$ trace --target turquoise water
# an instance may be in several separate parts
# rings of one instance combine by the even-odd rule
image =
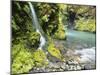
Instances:
[[[87,32],[79,31],[68,29],[66,33],[67,37],[66,44],[67,42],[68,47],[72,47],[76,49],[79,48],[89,48],[97,46],[96,45],[96,35],[93,33]]]
[[[95,60],[96,62],[95,58],[96,54],[95,48],[96,50],[96,35],[93,33],[80,31],[72,30],[68,29],[66,33],[67,37],[65,45],[66,47],[72,50],[75,50],[75,54],[80,55],[81,59],[80,60],[81,63],[86,63],[86,65],[89,61],[91,63],[89,64],[94,64],[95,66]]]

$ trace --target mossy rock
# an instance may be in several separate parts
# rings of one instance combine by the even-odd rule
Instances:
[[[33,53],[33,58],[37,67],[46,66],[48,64],[46,55],[43,50],[38,50]]]
[[[54,38],[62,40],[65,40],[66,38],[64,27],[62,24],[58,24],[58,28],[54,35]]]
[[[60,50],[54,47],[54,44],[50,44],[48,47],[48,52],[53,56],[61,60],[62,60],[62,56]]]
[[[55,34],[54,38],[62,40],[66,39],[65,32],[64,31],[60,31],[58,30]]]
[[[29,32],[28,41],[29,46],[31,46],[35,48],[37,48],[39,46],[40,38],[40,34],[36,32],[31,32],[30,34]]]

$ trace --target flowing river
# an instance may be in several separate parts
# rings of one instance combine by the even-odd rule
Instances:
[[[68,29],[67,33],[66,31],[67,37],[67,41],[70,48],[70,46],[75,48],[77,49],[78,48],[88,48],[95,47],[96,43],[95,42],[95,37],[96,37],[94,33],[86,32],[73,30]]]

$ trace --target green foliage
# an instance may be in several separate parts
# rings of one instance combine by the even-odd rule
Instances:
[[[95,28],[96,30],[95,25],[95,16],[96,12],[94,11],[96,11],[95,6],[88,6],[80,5],[82,6],[78,5],[68,5],[67,7],[68,11],[67,9],[68,15],[66,16],[70,16],[68,18],[69,23],[73,25],[71,26],[75,26],[73,28],[77,30],[86,31],[91,32],[95,32],[96,31]],[[74,16],[73,17],[73,15],[74,15]]]
[[[61,39],[61,40],[66,38],[64,28],[64,24],[62,20],[63,20],[63,16],[61,11],[59,11],[58,18],[58,28],[56,32],[55,33],[54,37],[57,39]]]
[[[35,65],[38,67],[43,66],[48,64],[46,55],[43,50],[38,50],[33,53],[33,58],[35,62]]]
[[[25,73],[27,73],[31,68],[32,70],[33,65],[34,67],[33,57],[32,59],[32,55],[29,51],[28,53],[28,49],[23,46],[25,45],[21,44],[17,44],[19,45],[14,45],[12,48],[12,59],[13,57],[12,64],[12,74]]]
[[[23,2],[13,1],[12,4],[12,26],[11,24],[12,30],[12,72],[13,74],[24,73],[29,72],[30,69],[34,67],[39,67],[48,65],[47,57],[44,51],[42,50],[36,50],[35,52],[35,49],[37,49],[39,45],[40,37],[39,33],[35,32],[35,27],[32,27],[32,19],[31,12],[29,6],[27,2]],[[39,20],[39,22],[44,31],[47,35],[48,38],[49,36],[52,40],[51,36],[54,35],[56,39],[64,39],[65,37],[62,19],[63,18],[62,14],[62,10],[66,9],[65,8],[65,6],[58,4],[59,5],[55,4],[39,3],[33,3],[33,4],[35,7],[36,12]],[[61,60],[62,57],[60,51],[53,46],[49,42],[49,45],[48,50],[51,55]]]
[[[61,60],[62,60],[62,55],[59,49],[55,48],[54,44],[52,43],[50,43],[48,47],[48,52],[53,56]]]
[[[12,23],[12,28],[15,30],[19,30],[19,28],[16,24],[15,20],[13,18]]]
[[[32,46],[36,45],[36,49],[38,47],[40,35],[39,34],[35,32],[35,27],[31,27],[33,26],[32,23],[32,17],[30,13],[31,13],[30,10],[28,3],[26,2],[13,1],[12,4],[12,26],[11,24],[12,30],[12,43],[15,44],[19,44],[17,43],[21,42],[25,43],[31,46]]]
[[[18,38],[23,39],[24,36],[25,38],[28,32],[33,32],[34,30],[34,28],[32,26],[32,18],[30,14],[29,13],[29,9],[30,9],[27,4],[28,3],[24,2],[13,1],[12,4],[12,26],[11,24],[12,29],[12,33],[13,37],[12,35],[13,40],[16,40]]]
[[[31,50],[35,49],[35,47],[37,48],[38,47],[40,35],[39,34],[35,32],[35,28],[33,27],[32,26],[32,18],[30,14],[30,9],[28,5],[27,6],[27,2],[23,2],[13,1],[12,4],[12,26],[11,24],[12,30],[12,53],[11,52],[12,58],[12,66],[11,64],[12,70],[12,74],[25,73],[29,72],[29,70],[33,68],[35,66],[33,57],[32,52]]]
[[[66,8],[66,5],[60,4],[54,4],[40,3],[36,3],[38,4],[34,4],[36,9],[37,15],[39,19],[39,23],[40,23],[45,33],[50,36],[54,35],[54,38],[59,39],[65,39],[65,35],[64,32],[65,34],[62,20],[64,16],[64,15],[61,14],[63,13],[62,10],[63,12]],[[61,36],[59,35],[62,34]]]
[[[83,31],[93,32],[97,31],[96,30],[95,26],[96,27],[95,19],[95,15],[96,11],[95,13],[95,7],[89,6],[81,6],[79,7],[78,5],[77,9],[78,7],[77,12],[77,14],[80,14],[77,16],[78,18],[79,19],[75,20],[75,29]],[[79,17],[79,15],[80,15],[80,16]]]
[[[25,73],[30,72],[28,71],[34,67],[40,67],[48,65],[48,63],[46,55],[43,50],[38,50],[34,52],[32,52],[30,53],[29,49],[26,47],[25,47],[23,43],[20,43],[16,45],[13,45],[12,50],[12,74]]]
[[[60,28],[55,34],[54,38],[63,40],[64,38],[65,40],[66,35],[65,37],[65,33],[64,30],[60,30]]]
[[[85,16],[92,15],[90,16],[95,17],[95,7],[93,6],[80,5],[67,5],[67,10],[68,8],[67,12],[71,11],[76,13],[77,15],[75,16],[79,16],[79,14],[83,16]],[[70,14],[70,13],[69,12],[69,14]]]
[[[40,39],[40,34],[36,32],[32,33],[34,32],[30,33],[29,34],[28,41],[29,45],[31,45],[35,47],[36,46],[37,47],[39,43]]]
[[[82,31],[84,31],[95,32],[96,30],[95,26],[96,27],[95,23],[95,19],[79,19],[81,20],[77,20],[76,23],[75,29]]]
[[[23,47],[22,44],[16,44],[18,45],[13,45],[12,48],[12,59],[15,58],[15,57],[20,51]],[[22,47],[22,48],[21,49],[21,47]]]
[[[46,22],[48,22],[48,15],[45,15],[40,19]]]
[[[59,11],[58,18],[58,29],[55,33],[54,37],[57,39],[65,39],[66,38],[65,34],[64,27],[62,20],[63,16],[61,11]],[[60,6],[61,6],[63,5],[60,5],[59,8],[60,10],[61,8]]]
[[[57,6],[58,6],[60,10],[64,11],[67,7],[67,5],[65,4],[57,4]]]

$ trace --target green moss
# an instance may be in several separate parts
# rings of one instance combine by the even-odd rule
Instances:
[[[66,38],[64,29],[63,20],[62,22],[63,17],[62,13],[59,9],[58,15],[58,28],[54,35],[54,38],[58,39],[62,39],[61,40]],[[59,7],[60,10],[62,8]],[[63,5],[59,5],[61,6]]]
[[[31,32],[33,33],[29,33],[29,35],[28,40],[29,44],[35,46],[33,45],[38,45],[40,40],[40,34],[36,32]]]
[[[29,51],[28,53],[28,49],[23,46],[25,45],[19,44],[18,45],[14,45],[14,47],[12,49],[12,59],[13,57],[12,64],[12,74],[25,73],[29,72],[30,68],[31,70],[34,65],[34,62],[32,56],[32,55]]]
[[[61,60],[62,60],[62,57],[61,53],[59,49],[55,48],[53,43],[50,43],[48,47],[48,52],[53,56]]]
[[[54,38],[59,39],[65,39],[65,33],[63,25],[63,20],[62,20],[64,16],[65,15],[61,15],[63,14],[62,11],[63,10],[65,10],[66,6],[67,5],[59,4],[51,4],[43,3],[39,3],[35,5],[35,9],[37,10],[36,13],[37,11],[37,15],[39,19],[39,24],[40,22],[41,26],[46,34],[49,36],[55,35],[54,36]]]
[[[96,28],[95,19],[87,19],[81,18],[81,19],[76,21],[76,24],[75,29],[82,31],[84,31],[95,32],[96,30]]]
[[[62,40],[66,39],[65,32],[63,30],[59,30],[55,33],[54,38]]]
[[[43,50],[38,50],[33,53],[33,58],[37,67],[44,66],[46,66],[48,64],[46,55]]]

